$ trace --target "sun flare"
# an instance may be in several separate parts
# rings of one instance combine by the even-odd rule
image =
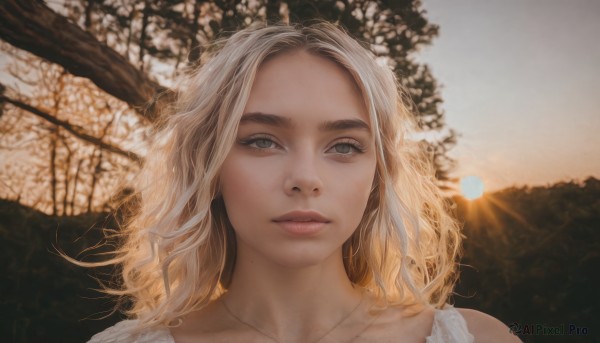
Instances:
[[[484,185],[481,179],[477,176],[468,176],[461,178],[460,185],[461,192],[464,197],[469,200],[474,200],[481,197],[484,191]]]

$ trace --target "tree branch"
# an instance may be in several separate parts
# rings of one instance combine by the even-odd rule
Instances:
[[[160,113],[174,98],[174,92],[151,80],[148,76],[131,65],[127,59],[63,16],[53,11],[41,1],[31,0],[1,0],[0,5],[0,38],[19,48],[30,52],[49,61],[60,65],[74,75],[84,77],[89,79],[106,92],[130,104],[140,114],[153,122],[157,119]]]
[[[4,102],[4,101],[22,109],[35,115],[53,124],[63,128],[78,138],[84,141],[95,145],[110,152],[120,155],[138,163],[143,164],[143,158],[133,152],[125,151],[117,147],[104,142],[101,140],[93,136],[86,133],[80,128],[65,121],[59,119],[41,110],[17,100],[9,98],[3,95],[0,95],[0,103]]]

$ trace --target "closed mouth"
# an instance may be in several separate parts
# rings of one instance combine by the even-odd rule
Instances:
[[[314,222],[327,223],[331,221],[329,220],[319,213],[315,211],[294,211],[288,213],[273,220],[275,222]]]

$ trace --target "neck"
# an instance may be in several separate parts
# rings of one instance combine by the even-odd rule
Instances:
[[[251,253],[240,249],[238,253],[236,265],[230,286],[223,299],[229,309],[238,319],[267,333],[279,341],[311,341],[326,333],[337,325],[350,318],[353,311],[360,304],[363,297],[362,290],[352,284],[346,275],[340,249],[323,261],[315,265],[296,267],[282,266]]]

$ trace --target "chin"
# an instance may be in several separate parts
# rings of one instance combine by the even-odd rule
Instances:
[[[282,267],[295,269],[298,268],[304,268],[316,266],[324,263],[338,256],[335,253],[338,249],[324,249],[324,247],[319,247],[312,243],[311,246],[301,246],[291,247],[283,245],[276,251],[265,252],[263,256]]]
[[[303,256],[285,256],[280,259],[273,261],[282,267],[293,269],[299,269],[311,267],[320,265],[324,262],[324,258],[314,258]]]

